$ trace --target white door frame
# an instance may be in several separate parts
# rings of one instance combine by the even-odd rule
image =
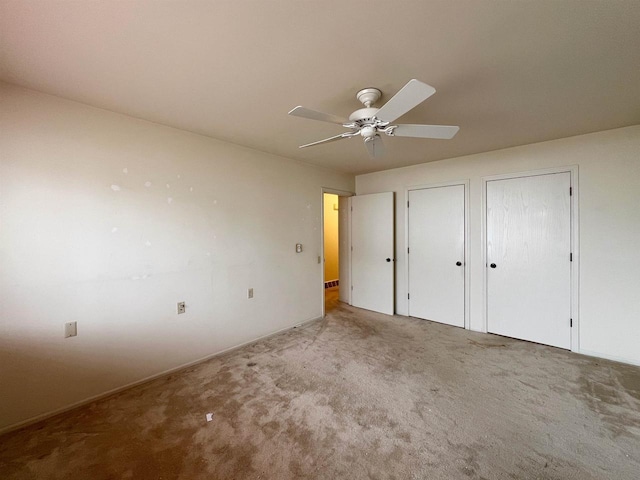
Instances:
[[[404,247],[405,265],[405,284],[408,288],[404,295],[408,295],[410,287],[409,282],[409,255],[408,251],[409,245],[409,192],[413,190],[463,185],[465,197],[464,202],[465,215],[464,222],[464,258],[463,262],[464,266],[464,329],[470,329],[470,290],[469,285],[470,273],[469,250],[469,190],[470,182],[467,178],[466,180],[452,181],[410,186],[405,188],[405,200],[404,204],[405,216],[405,243]],[[411,316],[410,305],[408,301],[407,306],[407,315]]]
[[[325,193],[338,195],[344,197],[350,197],[355,195],[355,193],[347,191],[324,187],[321,187],[321,205],[320,228],[320,263],[321,267],[320,272],[321,281],[320,283],[322,288],[321,293],[321,306],[322,318],[325,318],[325,289],[324,284],[325,280],[324,275],[324,198]],[[351,254],[349,250],[347,260],[340,259],[339,262],[347,261],[349,265],[349,271],[351,276]],[[349,236],[351,229],[351,220],[350,207],[348,210]],[[349,304],[351,304],[351,292],[349,287],[348,293],[349,295]]]
[[[487,185],[489,181],[562,173],[570,173],[570,185],[572,192],[570,199],[571,225],[570,224],[572,261],[571,265],[571,317],[572,321],[571,336],[571,351],[580,353],[579,318],[579,209],[578,170],[577,165],[562,167],[556,167],[544,169],[504,174],[482,177],[481,220],[482,227],[481,234],[482,266],[484,270],[483,275],[483,331],[488,333],[488,287],[487,252]]]

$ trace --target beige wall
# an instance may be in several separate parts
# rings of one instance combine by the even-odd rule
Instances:
[[[334,210],[334,204],[337,208],[339,198],[337,195],[324,193],[324,256],[325,260],[324,271],[324,275],[325,281],[335,280],[339,279],[339,246],[338,223],[338,210]]]
[[[482,177],[513,172],[521,172],[560,166],[578,166],[580,270],[579,285],[579,348],[582,352],[640,364],[640,250],[637,245],[640,233],[640,125],[430,163],[355,177],[357,194],[396,191],[396,312],[406,315],[407,305],[405,230],[406,206],[405,189],[410,186],[452,181],[470,180],[469,238],[470,256],[467,260],[470,271],[470,320],[472,329],[483,331],[483,294],[484,268],[481,249]]]
[[[0,83],[0,188],[1,240],[0,275],[0,429],[70,405],[321,315],[323,303],[318,286],[323,274],[317,258],[321,253],[321,187],[353,191],[353,177],[325,170],[204,137]],[[78,321],[78,337],[63,339],[63,325],[70,321]],[[176,315],[177,301],[186,301],[187,313]],[[247,288],[255,288],[255,298],[247,300]],[[301,255],[294,252],[298,241],[305,246]]]

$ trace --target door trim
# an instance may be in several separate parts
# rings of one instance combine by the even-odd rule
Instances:
[[[464,186],[464,207],[465,211],[464,216],[464,227],[465,231],[464,236],[464,303],[464,328],[470,330],[470,273],[469,250],[469,194],[470,182],[467,178],[466,180],[451,181],[409,186],[405,188],[404,208],[405,216],[404,226],[405,230],[404,235],[405,239],[404,250],[405,266],[404,271],[406,290],[403,294],[408,295],[410,287],[409,280],[409,255],[408,251],[409,245],[409,209],[408,205],[410,191],[451,186]],[[410,306],[410,300],[407,303],[407,315],[411,317]]]
[[[320,263],[321,269],[320,267],[321,303],[321,318],[325,318],[325,308],[324,265],[324,193],[339,195],[337,196],[350,197],[355,196],[355,193],[347,191],[325,187],[321,187],[320,206],[321,211],[320,220]],[[350,201],[349,199],[348,222],[349,237],[351,235],[351,226]],[[351,278],[351,252],[349,251],[347,261],[349,265],[349,272]],[[349,305],[351,305],[351,291],[349,287]],[[349,238],[349,244],[351,243]]]
[[[579,210],[578,165],[564,166],[535,170],[502,174],[482,177],[481,218],[481,243],[483,278],[482,284],[483,314],[482,324],[484,333],[488,333],[488,287],[487,252],[487,185],[489,181],[563,173],[569,173],[572,192],[570,199],[570,214],[571,250],[572,256],[570,280],[571,312],[572,325],[571,332],[571,352],[580,353],[580,339],[579,330],[580,326],[579,311],[579,261],[580,257],[579,250]]]

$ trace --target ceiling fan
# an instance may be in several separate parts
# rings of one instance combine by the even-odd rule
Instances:
[[[376,108],[372,106],[381,96],[381,91],[376,88],[366,88],[361,90],[356,94],[356,98],[363,103],[365,108],[358,109],[350,115],[348,119],[298,106],[290,111],[289,115],[338,124],[351,130],[335,136],[300,146],[299,149],[361,135],[372,159],[384,155],[384,147],[380,134],[384,133],[389,136],[446,139],[451,139],[459,130],[458,126],[405,124],[391,125],[394,121],[424,101],[436,92],[435,88],[413,78],[401,89],[382,107]]]

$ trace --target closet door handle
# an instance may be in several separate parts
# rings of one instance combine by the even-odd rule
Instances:
[[[491,263],[490,266],[491,268],[495,269],[497,265],[495,263]]]
[[[456,262],[456,266],[461,266],[462,264],[462,262],[458,261]]]

